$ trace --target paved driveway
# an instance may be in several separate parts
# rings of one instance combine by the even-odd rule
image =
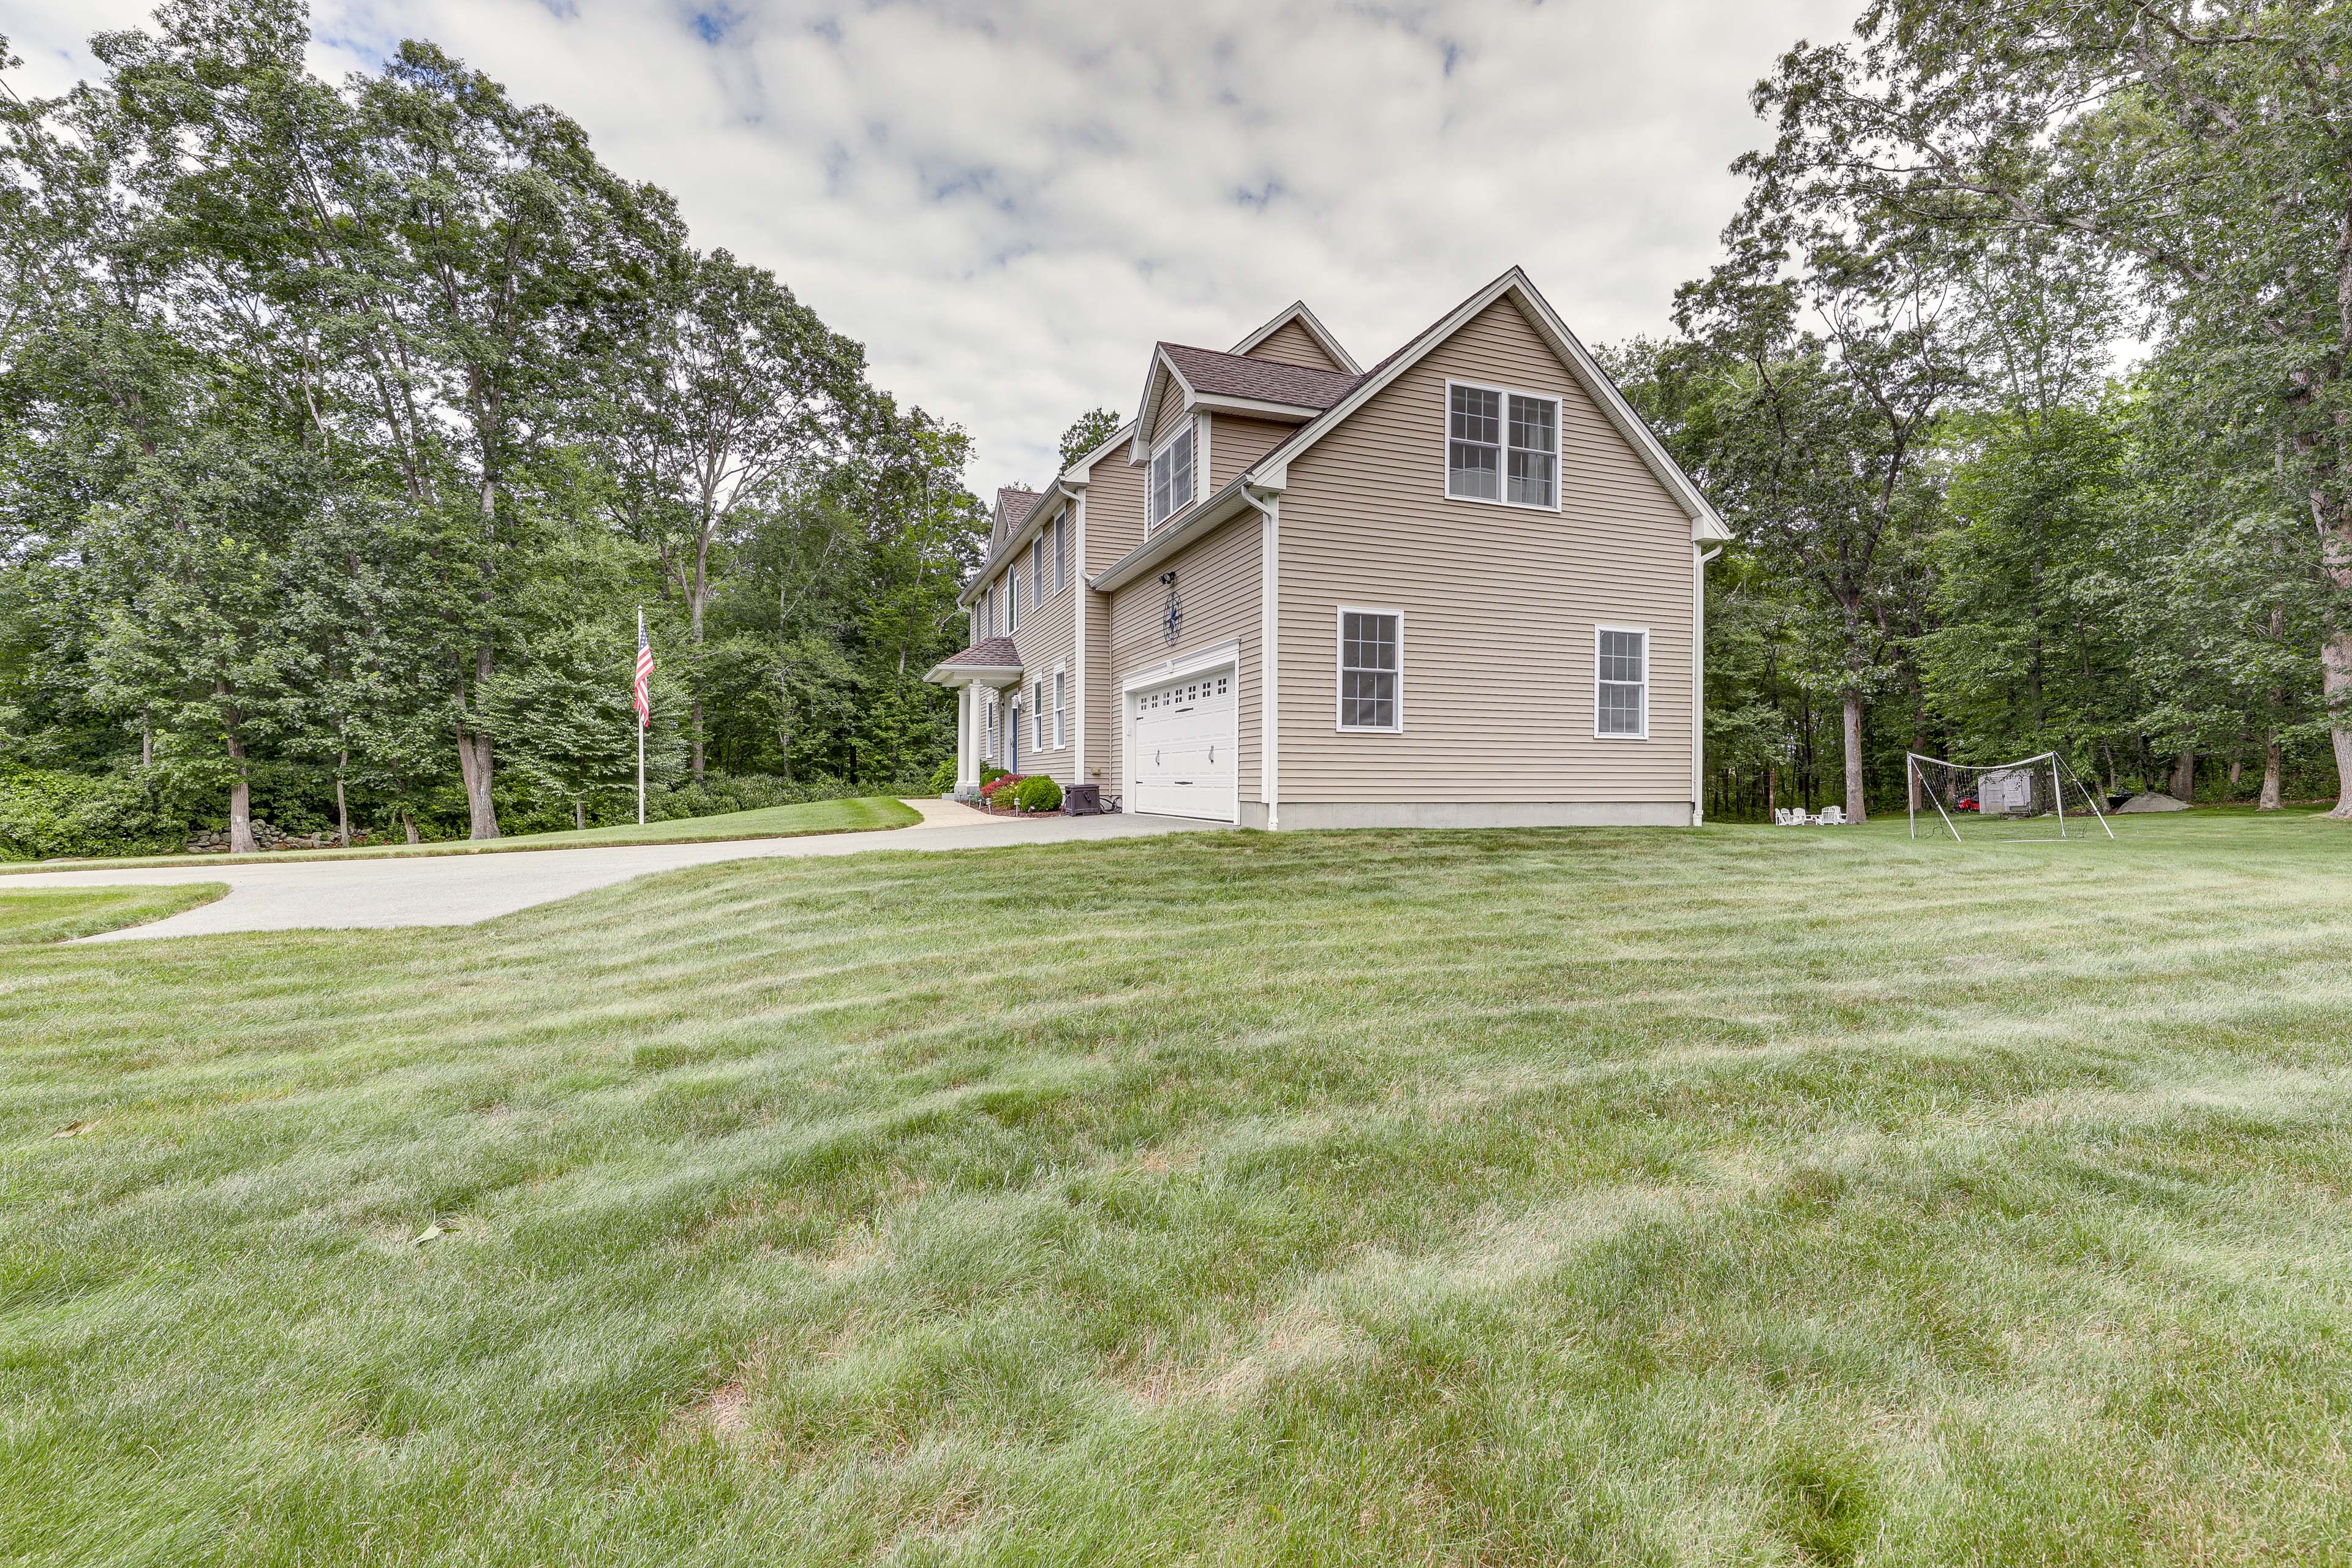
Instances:
[[[124,941],[248,931],[469,924],[650,873],[736,859],[849,855],[875,851],[935,851],[1154,835],[1219,826],[1150,816],[996,818],[949,802],[908,801],[924,816],[922,824],[898,829],[723,842],[605,847],[479,855],[174,866],[138,869],[35,872],[0,878],[0,889],[211,882],[228,883],[229,894],[200,909],[84,941]]]

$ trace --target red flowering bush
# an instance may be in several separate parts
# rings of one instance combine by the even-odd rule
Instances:
[[[1006,773],[984,783],[981,787],[982,799],[992,806],[999,803],[996,798],[1000,792],[1009,792],[1022,782],[1027,775]],[[1005,794],[1005,803],[1009,804],[1012,798],[1010,793]]]

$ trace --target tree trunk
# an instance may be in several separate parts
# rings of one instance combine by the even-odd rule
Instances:
[[[408,844],[415,845],[420,842],[420,836],[412,814],[408,807],[404,805],[401,810],[401,817],[404,832],[405,840]]]
[[[350,821],[343,776],[339,770],[335,782],[335,788],[338,821],[338,841],[341,847],[349,848],[351,845]]]
[[[2331,717],[2331,739],[2339,781],[2339,799],[2328,815],[2333,820],[2352,820],[2352,631],[2329,635],[2323,646],[2323,689]]]
[[[491,795],[492,742],[488,734],[468,731],[461,721],[457,727],[457,742],[463,784],[468,800],[470,839],[494,839],[501,837]]]
[[[2196,752],[2193,747],[2184,747],[2177,755],[2171,773],[2168,793],[2175,798],[2186,802],[2193,802],[2195,794],[2196,763]]]
[[[705,769],[705,744],[703,706],[698,695],[690,703],[689,714],[692,730],[691,771],[695,780],[698,784],[703,779]]]
[[[247,773],[245,752],[241,742],[232,734],[226,742],[228,754],[236,769],[229,791],[229,847],[232,854],[249,854],[257,851],[257,844],[253,831],[250,806],[249,781]]]
[[[575,796],[575,829],[584,832],[586,826],[584,816],[584,799]]]
[[[468,801],[470,839],[496,839],[501,836],[492,795],[494,766],[493,742],[488,733],[467,728],[464,687],[460,681],[457,737],[462,780]],[[494,669],[492,649],[486,643],[476,649],[476,688],[486,686]]]
[[[1850,822],[1860,823],[1866,820],[1864,795],[1863,745],[1863,699],[1857,693],[1845,696],[1843,702],[1845,795],[1844,815]]]
[[[2272,731],[2267,738],[2264,772],[2257,810],[2273,811],[2281,809],[2283,803],[2283,748],[2277,731]]]

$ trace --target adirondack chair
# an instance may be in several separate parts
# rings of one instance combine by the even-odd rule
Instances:
[[[1827,826],[1841,826],[1847,825],[1847,820],[1841,806],[1832,805],[1825,807],[1814,821],[1817,825]]]

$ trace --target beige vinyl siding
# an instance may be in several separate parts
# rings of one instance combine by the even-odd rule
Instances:
[[[1051,749],[1050,701],[1052,671],[1058,661],[1068,668],[1073,708],[1076,703],[1075,605],[1076,595],[1087,590],[1074,582],[1056,594],[1052,589],[1050,521],[1043,547],[1047,595],[1032,602],[1029,546],[1024,545],[1008,568],[1022,573],[1024,607],[1022,626],[1013,638],[1021,652],[1024,673],[1020,690],[1024,705],[1021,747],[1022,771],[1026,773],[1048,773],[1066,787],[1077,780],[1075,770],[1076,715],[1074,710],[1064,747]],[[1047,682],[1047,750],[1034,749],[1027,709],[1036,680],[1042,677]]]
[[[1291,463],[1280,510],[1281,803],[1686,802],[1690,799],[1693,553],[1690,521],[1509,300],[1499,300]],[[1448,500],[1444,494],[1447,377],[1561,397],[1560,511]],[[1338,606],[1402,612],[1401,734],[1337,732]],[[1649,628],[1648,740],[1594,737],[1595,625]]]
[[[1124,442],[1097,459],[1087,472],[1085,577],[1097,576],[1143,542],[1147,468],[1131,464]],[[1085,589],[1089,595],[1087,610],[1087,666],[1088,673],[1086,709],[1087,775],[1116,794],[1118,773],[1113,763],[1119,721],[1118,691],[1111,668],[1111,597]]]
[[[1344,371],[1345,367],[1335,363],[1297,320],[1293,319],[1249,351],[1249,357],[1267,359],[1286,363],[1331,371]]]
[[[1237,788],[1244,805],[1260,799],[1259,747],[1262,710],[1259,699],[1261,527],[1256,512],[1225,523],[1169,559],[1160,570],[1175,570],[1183,613],[1180,637],[1171,645],[1160,629],[1167,591],[1154,572],[1125,585],[1113,595],[1110,613],[1111,670],[1101,693],[1111,717],[1109,741],[1100,763],[1105,791],[1117,794],[1125,787],[1123,685],[1130,672],[1231,640],[1239,640],[1236,666]]]
[[[1296,430],[1297,426],[1220,414],[1212,414],[1209,447],[1210,470],[1205,482],[1198,488],[1203,498],[1215,492],[1246,467]]]
[[[1186,406],[1184,391],[1172,375],[1168,378],[1159,405],[1155,410],[1150,428],[1149,443],[1154,445],[1176,428],[1177,421],[1184,413]]]

